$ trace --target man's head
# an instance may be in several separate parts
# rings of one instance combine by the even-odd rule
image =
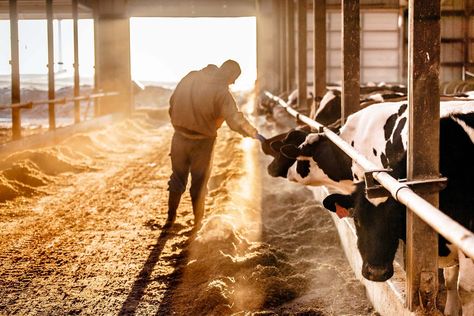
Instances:
[[[240,75],[241,74],[241,70],[240,65],[235,61],[230,59],[228,60],[227,60],[220,66],[220,70],[223,76],[228,84],[233,84],[235,81]]]

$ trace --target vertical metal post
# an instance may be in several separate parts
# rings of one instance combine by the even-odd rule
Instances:
[[[304,0],[297,1],[298,25],[298,85],[298,105],[304,110],[307,106],[307,2],[308,1]]]
[[[47,22],[47,29],[48,51],[48,99],[50,100],[55,99],[55,92],[54,69],[54,45],[53,22],[53,0],[46,0]],[[49,122],[49,130],[53,130],[56,128],[55,111],[55,104],[48,104]]]
[[[288,91],[290,91],[294,88],[295,84],[294,85],[295,79],[295,21],[294,16],[295,18],[294,0],[287,0],[287,29],[286,27],[287,35],[287,64],[286,62],[287,68],[287,75],[288,81],[287,83]]]
[[[409,0],[409,26],[408,69],[409,132],[407,178],[410,180],[435,178],[439,177],[439,106],[440,102],[439,91],[440,41],[440,2],[429,0]],[[437,264],[438,250],[437,233],[412,212],[407,210],[407,305],[413,311],[421,301],[425,309],[435,309],[438,286],[438,269]],[[422,194],[420,196],[438,208],[438,193]]]
[[[326,0],[313,0],[313,21],[314,25],[313,42],[313,73],[314,83],[313,81],[315,102],[312,106],[311,113],[311,118],[316,111],[320,101],[324,95],[326,90],[326,13]]]
[[[19,49],[18,26],[18,9],[16,0],[9,0],[10,20],[11,46],[11,104],[20,103],[20,82],[19,59]],[[20,108],[12,108],[12,139],[16,140],[21,138],[21,112]]]
[[[359,0],[342,0],[342,70],[343,74],[342,87],[342,103],[341,112],[342,124],[349,115],[359,110],[360,88],[360,7]]]
[[[287,79],[286,56],[287,49],[286,48],[287,44],[286,33],[286,8],[285,1],[280,1],[279,4],[279,16],[278,14],[280,30],[279,34],[280,42],[280,71],[281,75],[280,79],[280,83],[282,91],[288,91],[287,84]]]
[[[73,42],[74,50],[74,95],[75,97],[79,96],[80,92],[80,87],[79,64],[79,58],[78,35],[78,0],[72,0],[72,4],[73,26],[73,37],[74,44]],[[74,102],[74,115],[75,123],[80,123],[80,101],[76,100]]]

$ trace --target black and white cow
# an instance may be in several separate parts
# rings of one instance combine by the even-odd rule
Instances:
[[[393,275],[393,262],[399,239],[405,240],[405,207],[391,198],[366,199],[364,183],[356,181],[355,190],[350,194],[337,193],[328,196],[323,202],[325,207],[335,212],[340,212],[341,206],[347,209],[351,209],[358,237],[358,246],[363,262],[362,275],[371,281],[385,281]],[[448,186],[440,192],[439,203],[441,210],[471,231],[474,230],[474,145],[474,102],[459,101],[441,102],[440,137],[440,173],[448,178]],[[350,143],[360,152],[382,168],[391,168],[394,178],[406,178],[407,117],[407,103],[386,103],[370,107],[349,117],[347,122],[341,129],[341,137]],[[444,268],[448,291],[448,297],[445,312],[449,315],[457,315],[458,308],[456,286],[457,281],[464,315],[474,315],[474,262],[455,249],[440,235],[439,242],[440,265]],[[363,170],[354,162],[350,168],[354,177],[363,178]],[[456,273],[458,262],[461,273],[459,277]]]
[[[318,108],[311,117],[313,119],[323,125],[329,127],[334,130],[340,129],[341,109],[341,92],[337,89],[329,89],[322,98]],[[376,90],[366,93],[360,95],[360,109],[362,109],[373,104],[378,103],[389,102],[392,100],[399,101],[407,98],[405,93],[389,90],[385,88],[378,90]]]
[[[391,198],[366,199],[364,193],[364,172],[322,134],[311,134],[306,131],[292,131],[287,138],[281,138],[274,150],[280,150],[268,168],[269,174],[286,177],[290,180],[307,185],[325,186],[333,193],[324,200],[325,207],[341,216],[348,215],[347,209],[352,209],[358,235],[358,247],[363,260],[362,276],[374,281],[385,281],[393,275],[393,262],[399,239],[405,239],[405,208]],[[474,102],[464,101],[441,102],[440,113],[440,173],[448,178],[448,187],[440,193],[440,208],[451,217],[469,229],[474,230],[474,162]],[[346,124],[340,130],[340,136],[380,168],[391,168],[393,177],[405,179],[406,171],[407,122],[407,102],[389,102],[370,106],[348,117]],[[473,262],[448,244],[444,238],[440,237],[440,262],[445,268],[445,277],[447,282],[448,294],[446,312],[452,316],[457,309],[457,296],[455,283],[459,281],[460,295],[465,315],[474,314],[474,299],[469,300],[468,296],[474,296],[474,277]],[[461,273],[458,281],[456,262],[461,263],[459,269]]]

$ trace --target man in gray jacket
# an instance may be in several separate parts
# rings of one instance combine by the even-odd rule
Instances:
[[[170,99],[170,107],[169,112],[172,124],[175,130],[172,141],[170,154],[172,165],[172,173],[168,182],[169,188],[168,217],[164,228],[168,228],[174,223],[181,196],[185,191],[189,173],[191,173],[191,183],[190,192],[194,216],[194,222],[195,228],[199,227],[204,214],[205,197],[207,192],[207,183],[210,175],[214,144],[218,129],[225,120],[229,127],[245,137],[252,137],[260,140],[264,139],[237,108],[236,103],[229,90],[229,85],[234,83],[240,75],[241,71],[239,64],[232,60],[227,60],[219,68],[215,65],[210,65],[198,71],[191,71],[179,82]]]

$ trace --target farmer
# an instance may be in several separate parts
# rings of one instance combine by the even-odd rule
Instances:
[[[169,114],[175,131],[172,140],[170,153],[172,166],[172,172],[168,184],[169,195],[168,206],[168,217],[164,228],[170,228],[176,219],[176,212],[182,195],[185,191],[189,173],[191,173],[191,183],[190,192],[194,216],[194,229],[199,227],[204,214],[205,197],[207,192],[207,183],[210,175],[214,144],[218,129],[225,120],[229,127],[245,137],[252,137],[260,140],[264,139],[237,108],[236,103],[229,90],[229,85],[234,83],[241,73],[240,65],[235,60],[227,60],[219,67],[211,64],[198,71],[191,71],[179,82],[170,99],[170,105]]]

